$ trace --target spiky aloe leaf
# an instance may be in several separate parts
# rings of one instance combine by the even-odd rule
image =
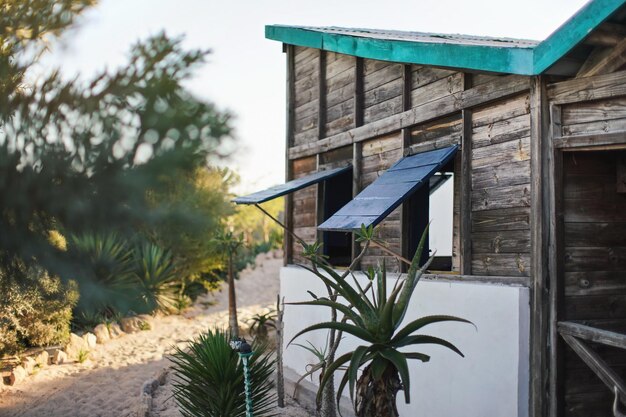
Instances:
[[[319,299],[308,301],[300,302],[296,302],[284,303],[290,305],[299,305],[320,306],[324,306],[336,309],[342,313],[352,321],[356,325],[361,327],[365,327],[365,324],[361,318],[352,310],[347,306],[343,304],[338,302],[332,301],[326,298],[317,298]]]
[[[389,348],[380,351],[380,355],[391,362],[399,373],[402,384],[405,397],[405,401],[407,404],[410,403],[410,379],[409,375],[408,364],[406,358],[403,354],[399,352],[394,349]]]
[[[435,344],[443,346],[453,351],[462,357],[464,357],[463,353],[453,344],[443,339],[437,337],[426,335],[416,335],[412,336],[409,336],[403,339],[398,343],[393,345],[396,347],[409,346],[420,344]]]
[[[328,382],[335,371],[340,367],[349,361],[350,361],[354,352],[348,352],[338,358],[328,366],[325,370],[318,389],[317,398],[318,404],[321,400],[321,397],[325,386]]]
[[[403,355],[408,359],[414,359],[419,360],[423,362],[427,362],[430,360],[430,356],[422,353],[416,352],[403,352]]]
[[[439,322],[451,321],[468,323],[473,325],[472,322],[458,317],[445,315],[434,315],[432,316],[428,316],[417,319],[411,322],[399,331],[396,334],[392,339],[391,343],[395,345],[415,331],[416,331],[427,325]]]
[[[371,334],[364,329],[360,327],[351,324],[339,322],[323,322],[308,327],[302,330],[295,335],[291,340],[289,344],[298,337],[303,334],[315,330],[326,329],[330,330],[331,329],[339,330],[352,335],[366,342],[375,343],[376,341],[372,334]]]
[[[349,387],[351,402],[354,403],[354,396],[355,386],[358,374],[358,371],[362,363],[362,361],[369,349],[367,346],[360,346],[355,349],[348,369],[345,373],[349,375],[348,379],[349,381]]]

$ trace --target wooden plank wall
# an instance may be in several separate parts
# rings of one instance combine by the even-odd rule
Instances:
[[[472,248],[472,273],[480,275],[529,276],[530,268],[530,110],[528,93],[474,110],[472,126],[472,164],[471,187],[472,232],[471,240]]]
[[[355,99],[354,101],[355,87],[354,76],[356,61],[355,57],[330,52],[326,52],[326,79],[325,83],[326,91],[326,115],[325,119],[326,123],[324,132],[325,136],[329,136],[346,131],[354,126],[354,117]]]
[[[317,238],[316,220],[317,214],[317,185],[313,185],[293,193],[293,229],[294,233],[308,243],[313,243]],[[294,178],[299,178],[309,174],[317,170],[317,158],[313,156],[292,161]],[[297,242],[293,242],[293,263],[304,263],[304,260],[301,256],[302,250],[301,245]]]
[[[361,176],[360,189],[363,189],[373,182],[403,155],[402,136],[398,133],[375,139],[363,142],[361,160]],[[397,253],[401,253],[401,226],[400,222],[401,214],[401,206],[390,214],[379,226],[379,237],[388,243],[388,248]],[[400,272],[400,266],[397,260],[385,254],[379,248],[371,248],[361,262],[362,270],[370,266],[376,266],[384,260],[389,271]]]
[[[363,115],[364,125],[403,111],[402,93],[403,91],[403,65],[394,63],[366,59],[364,62],[364,106]]]
[[[626,194],[617,192],[617,168],[626,151],[564,152],[563,157],[563,261],[563,273],[564,297],[561,301],[561,320],[581,321],[589,325],[626,333]],[[591,416],[611,415],[612,394],[568,346],[564,353],[564,374],[562,379],[564,398],[563,410],[566,417]],[[626,98],[612,98],[604,100],[563,105],[561,109],[561,128],[559,133],[564,137],[588,134],[605,134],[624,130],[626,126]],[[600,355],[622,378],[626,378],[626,351],[600,346],[594,346]]]
[[[320,51],[315,49],[301,47],[295,46],[294,71],[295,93],[294,102],[294,141],[293,145],[298,145],[310,142],[318,139],[319,77]]]
[[[357,58],[309,48],[296,47],[294,63],[295,85],[294,146],[309,144],[355,127],[361,119],[365,125],[431,102],[462,93],[467,85],[467,76],[461,72],[444,69],[363,59],[357,66]],[[472,264],[472,274],[500,276],[529,276],[530,270],[530,179],[529,102],[528,93],[473,110],[472,135]],[[357,186],[361,189],[369,184],[410,149],[417,152],[461,142],[462,124],[459,113],[412,127],[407,141],[400,131],[364,141],[353,147],[362,174]],[[315,201],[316,187],[297,193],[293,214],[296,228],[309,240],[314,236]],[[396,210],[381,226],[381,236],[389,242],[391,248],[401,253],[401,210]],[[459,270],[460,241],[459,230],[461,210],[458,194],[460,190],[460,163],[458,163],[454,218],[453,270]],[[313,156],[294,161],[294,176],[302,175],[318,168],[325,168],[325,152],[316,159],[320,166],[313,168]],[[502,80],[498,75],[472,74],[472,86],[485,86]],[[362,267],[377,263],[383,253],[374,250],[363,260]],[[398,268],[394,260],[388,264],[393,270]],[[357,73],[362,73],[362,82],[356,79]],[[320,88],[323,93],[320,106]],[[323,127],[317,126],[321,119]]]
[[[564,228],[564,274],[565,296],[563,302],[563,320],[580,320],[589,325],[626,333],[626,194],[616,192],[616,169],[618,157],[626,155],[624,151],[605,152],[570,152],[563,155],[564,176],[563,190]],[[612,395],[606,387],[568,347],[565,352],[564,407],[566,416],[592,416],[609,415],[611,411]],[[601,357],[624,378],[626,377],[626,352],[622,350],[595,346]]]
[[[423,124],[411,129],[411,133],[409,141],[411,149],[417,149],[431,145],[434,147],[443,147],[461,143],[461,139],[463,127],[463,122],[460,113],[454,115]],[[452,261],[452,271],[460,272],[460,224],[461,206],[460,202],[461,178],[461,155],[460,151],[455,159],[454,170],[453,222]]]

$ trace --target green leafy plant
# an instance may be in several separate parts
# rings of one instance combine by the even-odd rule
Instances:
[[[261,342],[267,341],[268,334],[270,328],[276,329],[276,323],[275,325],[276,315],[276,310],[271,310],[265,313],[258,313],[253,316],[249,319],[250,327],[250,333]]]
[[[139,312],[148,313],[158,310],[166,312],[172,312],[177,310],[177,303],[180,291],[180,282],[177,278],[173,262],[169,252],[150,242],[144,242],[135,248],[134,255],[136,271],[135,272],[140,283],[139,298],[139,302],[135,307]]]
[[[431,357],[421,352],[402,352],[398,349],[424,344],[436,344],[447,348],[462,356],[461,351],[451,343],[438,337],[416,333],[426,326],[434,323],[450,321],[472,323],[465,319],[444,315],[428,316],[413,320],[401,327],[418,281],[431,262],[432,258],[420,268],[420,258],[427,236],[426,230],[421,239],[406,276],[398,279],[388,295],[385,264],[368,272],[370,284],[363,288],[355,277],[352,284],[348,282],[346,274],[341,275],[324,263],[313,258],[313,268],[305,267],[319,278],[334,292],[335,296],[318,297],[313,294],[313,300],[291,304],[328,307],[343,313],[343,320],[319,323],[308,327],[297,333],[292,340],[303,334],[320,329],[333,330],[351,335],[366,343],[335,359],[325,367],[318,394],[318,402],[325,386],[340,367],[348,366],[338,388],[337,401],[347,385],[357,417],[398,416],[396,401],[397,392],[403,389],[406,403],[410,403],[410,385],[408,360],[428,361]],[[361,241],[371,241],[373,234],[365,228],[366,234],[360,234]]]
[[[85,233],[70,236],[69,253],[82,268],[78,279],[81,292],[81,296],[78,307],[78,313],[86,312],[87,315],[99,314],[107,317],[111,316],[117,311],[126,312],[131,306],[137,287],[137,280],[132,249],[123,237],[115,233]]]
[[[202,335],[191,343],[186,350],[178,349],[172,359],[175,371],[174,397],[184,417],[241,417],[246,416],[243,366],[237,353],[229,346],[230,336],[226,331],[214,330]],[[275,395],[271,393],[273,386],[272,372],[275,364],[265,344],[252,343],[253,353],[249,360],[254,415],[259,417],[273,415]]]
[[[89,358],[89,354],[90,354],[89,350],[84,349],[80,349],[77,355],[77,362],[82,363],[83,363]]]

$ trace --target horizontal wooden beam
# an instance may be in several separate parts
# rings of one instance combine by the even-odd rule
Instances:
[[[598,134],[591,134],[568,136],[558,136],[553,139],[553,144],[555,148],[566,150],[582,150],[579,148],[584,148],[603,147],[610,146],[614,147],[619,146],[626,146],[626,131],[617,131],[617,132]]]
[[[619,375],[608,366],[605,361],[601,359],[597,353],[583,342],[577,339],[573,336],[562,334],[563,338],[566,342],[586,364],[602,381],[610,390],[612,393],[616,387],[623,403],[626,399],[626,385]]]
[[[626,95],[626,71],[621,71],[610,74],[582,78],[576,78],[571,80],[559,82],[548,85],[547,90],[548,98],[551,104],[555,105],[568,104],[601,99],[622,96]]]
[[[355,143],[385,135],[405,128],[409,128],[425,122],[457,113],[462,110],[482,105],[492,101],[509,97],[527,91],[529,87],[529,81],[528,77],[512,75],[499,78],[491,83],[486,83],[470,89],[446,96],[403,112],[320,140],[289,148],[289,159],[296,159],[313,155]]]
[[[448,274],[425,274],[422,276],[422,280],[445,282],[461,283],[484,284],[489,284],[513,287],[523,287],[530,288],[532,279],[530,277],[510,276],[490,276],[470,275]]]
[[[618,44],[611,48],[597,49],[603,47],[597,47],[590,55],[579,71],[576,77],[587,77],[612,73],[626,63],[626,39],[622,39]]]
[[[593,342],[624,349],[626,349],[626,335],[610,331],[600,329],[573,322],[559,322],[557,326],[559,332],[563,335],[567,335],[576,337]]]

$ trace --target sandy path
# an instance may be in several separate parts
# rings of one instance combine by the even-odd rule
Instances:
[[[126,335],[96,348],[84,364],[69,364],[44,368],[15,387],[0,387],[0,417],[124,417],[133,415],[142,383],[170,365],[166,355],[172,352],[174,346],[184,346],[185,342],[209,327],[218,326],[227,327],[228,317],[227,291],[225,286],[222,291],[204,298],[182,316],[172,316],[157,318],[153,330]],[[283,260],[267,257],[259,262],[254,270],[245,270],[236,284],[238,301],[239,321],[243,322],[254,314],[274,306],[279,287],[278,272]],[[178,415],[171,402],[161,402],[164,415]]]

